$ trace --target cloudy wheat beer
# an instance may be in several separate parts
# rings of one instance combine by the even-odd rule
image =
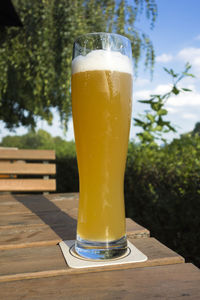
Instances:
[[[80,196],[78,220],[76,248],[77,253],[85,257],[95,259],[105,259],[119,256],[125,253],[127,244],[126,239],[124,198],[124,175],[130,127],[132,96],[132,68],[131,59],[125,55],[117,51],[111,51],[106,49],[94,50],[83,56],[79,55],[74,58],[72,64],[72,108],[79,173],[80,189]],[[120,35],[116,37],[123,39]]]

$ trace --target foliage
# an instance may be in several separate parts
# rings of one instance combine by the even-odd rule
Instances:
[[[5,147],[16,147],[20,149],[52,149],[56,151],[56,156],[58,159],[62,159],[68,157],[74,158],[76,155],[75,145],[74,141],[69,141],[69,142],[64,140],[60,137],[52,137],[49,133],[41,129],[36,132],[30,130],[27,134],[19,136],[7,136],[3,138],[1,144],[0,142],[0,146]]]
[[[188,92],[192,90],[185,88],[178,87],[178,85],[182,79],[188,76],[193,77],[195,76],[189,72],[192,66],[187,63],[183,72],[179,73],[175,73],[172,69],[163,68],[172,78],[173,83],[170,91],[162,95],[160,94],[156,94],[150,95],[150,100],[139,100],[140,104],[141,103],[150,105],[152,111],[147,111],[147,114],[140,115],[142,119],[135,118],[135,126],[141,127],[142,131],[137,133],[142,145],[156,146],[156,140],[166,143],[166,139],[164,138],[164,134],[171,131],[176,132],[174,127],[170,121],[165,120],[166,115],[167,117],[168,112],[164,107],[167,101],[170,97],[174,95],[178,95],[182,92]]]
[[[157,7],[154,0],[136,0],[132,1],[116,0],[106,0],[102,1],[96,0],[46,0],[36,1],[14,0],[13,2],[24,26],[21,28],[0,28],[0,75],[0,118],[5,124],[9,128],[17,127],[21,125],[28,126],[34,128],[37,122],[37,117],[41,117],[51,123],[52,119],[52,115],[51,108],[57,108],[60,114],[61,120],[66,126],[69,115],[71,111],[70,94],[71,60],[73,41],[79,35],[89,32],[100,31],[115,32],[126,35],[132,42],[134,59],[136,66],[142,53],[145,53],[146,59],[146,65],[152,67],[154,60],[154,52],[152,44],[148,36],[143,32],[135,28],[135,23],[142,12],[144,8],[151,25],[154,24],[157,13]]]
[[[72,192],[78,192],[79,190],[79,184],[78,169],[76,157],[74,157],[70,155],[67,156],[62,158],[57,158],[56,165],[56,178],[57,192],[61,193]]]
[[[192,134],[191,132],[192,136],[196,135],[197,133],[200,137],[200,122],[197,122],[195,125],[195,127],[192,132]]]
[[[198,229],[200,225],[200,219],[199,215],[200,207],[200,163],[199,159],[200,153],[200,137],[197,135],[193,137],[190,135],[185,135],[179,139],[175,140],[170,144],[160,148],[150,147],[141,147],[140,145],[130,144],[126,170],[125,183],[126,212],[128,217],[132,218],[137,222],[150,229],[151,235],[157,237],[159,240],[185,257],[187,261],[191,261],[200,267],[199,244],[200,246],[200,234]]]

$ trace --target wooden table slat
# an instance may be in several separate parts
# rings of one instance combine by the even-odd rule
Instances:
[[[4,214],[6,215],[17,214],[24,214],[28,213],[28,214],[32,213],[36,214],[42,212],[46,212],[63,210],[67,210],[73,208],[78,208],[78,201],[79,193],[72,193],[70,194],[50,194],[45,196],[40,194],[35,195],[29,194],[31,195],[10,194],[4,195],[0,195],[0,216]]]
[[[62,240],[69,239],[75,239],[76,233],[76,220],[69,215],[61,211],[56,212],[52,212],[49,217],[49,214],[42,215],[41,218],[31,215],[25,214],[24,225],[19,221],[13,220],[13,225],[9,226],[0,226],[0,250],[7,249],[30,247],[36,247],[48,245],[55,245]],[[148,237],[150,232],[130,219],[126,219],[127,227],[127,236],[131,238],[135,238]],[[28,225],[27,219],[28,221],[32,216],[34,223]]]
[[[198,269],[191,264],[182,264],[178,265],[171,265],[145,268],[118,270],[112,272],[108,271],[90,274],[91,273],[79,274],[75,276],[61,276],[45,278],[0,283],[0,291],[2,299],[11,300],[19,300],[23,299],[36,300],[43,300],[56,299],[61,300],[72,299],[81,300],[85,299],[90,300],[124,299],[145,300],[183,299],[187,300],[196,300],[200,298],[200,273]]]
[[[1,267],[0,274],[0,281],[18,280],[48,276],[60,275],[64,273],[77,274],[81,273],[96,272],[108,270],[123,269],[133,268],[160,265],[177,264],[185,262],[183,258],[153,238],[137,239],[128,239],[141,251],[149,258],[146,262],[139,263],[100,267],[96,268],[80,269],[72,269],[68,267],[64,259],[59,246],[58,245],[50,246],[26,248],[19,249],[3,250],[0,251],[0,263]]]

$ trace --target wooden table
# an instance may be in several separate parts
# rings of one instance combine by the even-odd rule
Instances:
[[[57,243],[64,239],[75,239],[78,198],[78,194],[25,195],[17,195],[5,194],[0,196],[0,300],[18,299],[37,300],[56,299],[132,299],[136,300],[151,299],[200,299],[200,270],[193,265],[184,262],[184,258],[168,248],[149,235],[149,231],[127,218],[127,234],[130,241],[139,249],[148,256],[148,261],[142,263],[87,269],[70,269],[67,265]]]

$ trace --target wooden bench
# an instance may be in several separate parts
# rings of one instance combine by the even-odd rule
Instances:
[[[49,161],[55,160],[55,150],[29,150],[9,149],[5,149],[1,148],[0,151],[0,192],[39,192],[56,191],[56,180],[48,177],[51,175],[56,175],[56,165],[53,163],[49,163]]]

